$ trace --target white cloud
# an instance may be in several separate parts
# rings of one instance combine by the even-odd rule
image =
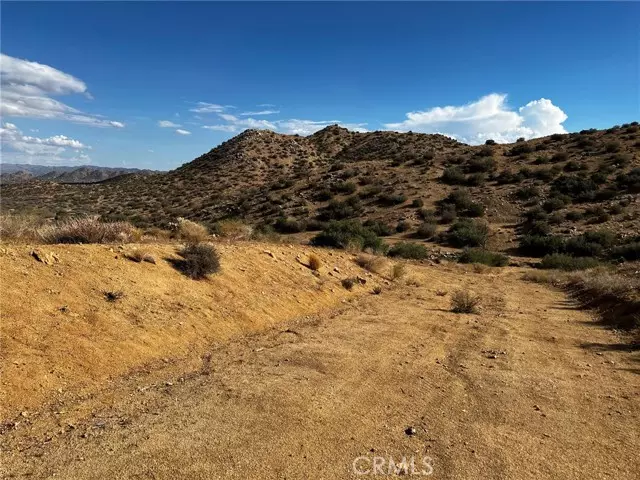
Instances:
[[[272,108],[277,106],[274,104],[266,103],[262,103],[264,104],[260,104],[256,105],[257,107],[266,108]]]
[[[238,128],[234,125],[206,125],[201,128],[212,130],[215,131],[234,132],[238,131]]]
[[[162,121],[158,121],[158,126],[162,128],[176,128],[181,127],[181,125],[167,120],[160,120]]]
[[[25,117],[45,119],[59,119],[88,125],[105,127],[124,128],[124,123],[106,120],[99,116],[82,112],[50,97],[59,95],[82,94],[87,98],[91,97],[84,82],[68,74],[49,66],[0,54],[0,76],[1,98],[0,115],[7,117]]]
[[[246,129],[266,129],[288,134],[310,135],[330,125],[337,124],[354,131],[363,132],[369,131],[364,127],[365,123],[353,124],[344,124],[338,120],[318,121],[295,119],[269,121],[264,119],[242,118],[226,113],[219,113],[218,116],[227,122],[226,124],[206,125],[201,128],[203,128],[215,131],[221,131],[233,133],[242,131]]]
[[[562,124],[567,118],[566,114],[549,100],[544,98],[533,101],[515,111],[506,105],[506,95],[494,93],[483,97],[476,101],[462,106],[435,107],[424,111],[409,112],[403,122],[385,124],[386,129],[401,131],[412,131],[426,133],[441,133],[471,144],[478,144],[490,139],[504,143],[515,141],[518,137],[533,138],[558,133],[567,133]]]
[[[230,105],[225,105],[213,104],[205,102],[198,102],[196,107],[191,108],[190,111],[196,113],[220,113],[229,108],[234,108]]]
[[[176,132],[177,134],[184,135],[191,135],[191,132],[183,129],[177,129]]]
[[[252,111],[244,112],[239,115],[244,116],[250,116],[254,115],[256,116],[277,114],[281,112],[278,110],[262,110],[260,111]]]
[[[18,163],[38,163],[53,164],[85,162],[91,159],[83,152],[92,148],[79,141],[63,135],[57,135],[46,138],[42,138],[24,135],[22,131],[14,124],[6,122],[0,129],[0,141],[2,145],[2,152],[3,160]]]

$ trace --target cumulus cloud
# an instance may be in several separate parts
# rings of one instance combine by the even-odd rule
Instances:
[[[240,118],[234,115],[219,112],[218,116],[223,120],[227,122],[226,124],[206,125],[201,128],[203,128],[215,131],[221,131],[233,133],[242,131],[246,129],[266,129],[288,134],[310,135],[330,125],[337,124],[354,131],[363,132],[369,131],[364,127],[365,123],[351,124],[346,124],[337,120],[319,121],[296,119],[278,120],[270,121],[262,119],[246,118]]]
[[[427,110],[407,113],[404,122],[384,124],[387,129],[399,131],[412,131],[426,133],[441,133],[471,144],[478,144],[490,139],[503,143],[514,142],[518,137],[533,138],[558,133],[567,133],[562,124],[567,119],[567,115],[549,100],[544,98],[532,101],[517,110],[510,108],[506,102],[507,95],[494,93],[483,97],[476,101],[462,106],[435,107]]]
[[[48,164],[73,163],[90,160],[85,151],[92,148],[79,141],[63,135],[57,135],[46,138],[37,137],[25,135],[15,124],[6,122],[0,129],[0,139],[4,161],[11,161],[17,163],[25,163],[38,162]]]
[[[177,134],[184,135],[191,135],[191,132],[183,129],[177,129],[176,132]]]
[[[256,115],[254,116],[268,115],[277,114],[281,112],[278,110],[261,110],[259,111],[251,111],[243,112],[239,115],[244,116],[249,116]]]
[[[4,54],[0,54],[0,76],[1,98],[0,114],[4,117],[24,117],[46,119],[59,119],[93,126],[123,128],[124,124],[120,122],[107,120],[97,115],[84,113],[51,97],[56,96],[78,94],[91,98],[85,83],[69,74],[65,73],[50,66],[12,57]]]

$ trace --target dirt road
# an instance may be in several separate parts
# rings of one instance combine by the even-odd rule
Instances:
[[[6,477],[56,478],[215,479],[329,479],[381,477],[390,473],[390,461],[405,474],[442,479],[636,478],[640,467],[640,368],[638,352],[629,351],[615,334],[595,326],[588,312],[576,310],[562,293],[520,281],[516,269],[479,274],[452,267],[414,267],[409,284],[386,289],[379,295],[355,296],[343,307],[215,347],[195,368],[187,369],[184,362],[168,360],[165,367],[141,370],[84,399],[82,404],[44,414],[30,429],[6,430],[2,437],[3,470]],[[483,296],[481,315],[458,315],[448,312],[450,292],[462,285]],[[403,457],[416,465],[412,473],[398,466]]]

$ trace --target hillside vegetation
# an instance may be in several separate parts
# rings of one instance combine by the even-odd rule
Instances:
[[[307,137],[249,129],[174,171],[145,175],[127,175],[93,185],[70,185],[38,181],[2,186],[4,212],[27,213],[53,219],[94,213],[106,220],[128,220],[141,227],[165,227],[180,216],[200,222],[215,231],[216,222],[233,217],[287,233],[321,230],[331,220],[357,219],[375,226],[384,235],[396,234],[429,239],[460,218],[481,217],[489,223],[488,246],[499,251],[517,246],[518,236],[572,236],[595,228],[612,231],[620,244],[634,243],[640,228],[640,130],[636,122],[603,130],[589,130],[502,145],[489,141],[487,145],[469,146],[440,135],[389,132],[355,133],[334,125]],[[543,253],[564,253],[553,249],[543,249]]]

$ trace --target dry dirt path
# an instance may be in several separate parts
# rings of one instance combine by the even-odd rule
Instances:
[[[541,479],[633,479],[640,470],[640,366],[637,352],[625,351],[615,334],[594,325],[588,313],[574,309],[562,293],[519,281],[520,272],[510,269],[488,274],[463,273],[456,267],[414,267],[410,284],[386,290],[380,295],[355,297],[342,308],[216,347],[198,371],[180,373],[180,364],[131,376],[93,400],[98,404],[85,419],[70,426],[63,412],[31,436],[43,435],[37,442],[21,429],[2,435],[5,477],[57,478],[206,479],[333,479],[382,477],[374,462],[388,475],[389,460],[415,459],[415,474],[432,472],[431,479]],[[437,295],[463,285],[483,295],[484,306],[480,315],[457,315],[449,312],[449,295]]]

